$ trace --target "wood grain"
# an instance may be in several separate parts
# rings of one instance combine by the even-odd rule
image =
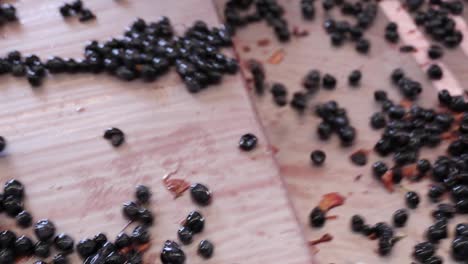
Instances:
[[[191,210],[198,209],[205,215],[207,223],[205,232],[195,237],[195,243],[184,248],[189,257],[187,263],[283,263],[296,264],[311,263],[311,258],[289,203],[269,146],[256,119],[240,76],[227,77],[222,85],[196,95],[189,94],[174,73],[150,84],[139,82],[125,83],[105,75],[52,76],[41,88],[31,89],[25,80],[6,76],[1,76],[0,99],[0,134],[8,139],[8,148],[0,159],[0,180],[17,178],[27,186],[26,208],[32,212],[35,219],[50,218],[56,223],[59,232],[67,232],[77,240],[103,231],[113,239],[126,223],[121,215],[121,204],[131,198],[136,184],[148,184],[155,194],[150,208],[156,213],[156,226],[151,229],[152,246],[145,258],[146,263],[159,263],[159,252],[165,239],[175,239],[179,223]],[[64,1],[38,0],[26,0],[16,2],[21,24],[2,27],[1,55],[15,48],[24,53],[35,53],[42,57],[57,55],[67,57],[81,57],[84,44],[89,39],[104,40],[113,36],[119,36],[136,16],[153,21],[164,15],[169,17],[179,31],[197,19],[202,19],[213,26],[219,24],[212,2],[199,0],[169,1],[84,1],[97,15],[97,21],[83,24],[73,20],[64,22],[57,9]],[[162,185],[162,175],[179,167],[176,177],[208,184],[214,192],[214,204],[205,208],[196,208],[187,194],[175,201]],[[127,143],[116,150],[102,138],[103,131],[110,126],[120,127],[127,135]],[[260,144],[252,153],[241,153],[237,147],[238,138],[246,132],[257,134]],[[211,260],[203,261],[196,254],[196,244],[202,239],[211,239],[216,246],[215,256]],[[13,221],[2,220],[2,228],[12,227]],[[76,256],[72,262],[80,263]]]
[[[319,2],[315,2],[317,15],[313,22],[304,22],[300,13],[299,0],[278,0],[285,8],[290,27],[309,31],[309,36],[297,38],[293,37],[289,43],[283,44],[276,40],[272,31],[264,22],[253,24],[237,32],[235,46],[242,61],[256,59],[264,63],[267,72],[266,77],[269,83],[279,82],[288,86],[290,99],[293,92],[303,90],[301,80],[309,70],[316,69],[336,76],[339,82],[335,91],[322,90],[311,99],[308,110],[302,115],[298,114],[288,106],[281,108],[276,106],[268,92],[263,96],[258,96],[251,90],[251,96],[271,144],[279,150],[276,157],[300,222],[304,228],[307,239],[314,240],[329,232],[334,238],[331,242],[317,245],[317,249],[312,249],[319,263],[357,264],[392,263],[412,263],[412,246],[425,240],[424,231],[433,223],[429,213],[434,206],[425,197],[428,189],[429,179],[417,184],[403,183],[405,188],[418,191],[423,198],[419,209],[411,211],[408,226],[396,232],[407,236],[396,245],[391,256],[382,259],[376,254],[377,243],[351,232],[349,222],[352,215],[361,213],[371,225],[381,221],[390,222],[393,211],[405,207],[402,189],[390,194],[371,176],[370,165],[380,158],[372,152],[367,167],[355,167],[349,160],[350,154],[359,149],[372,149],[381,132],[372,130],[369,125],[369,117],[381,108],[373,100],[373,91],[381,89],[386,91],[396,103],[402,99],[396,88],[389,82],[389,75],[393,69],[400,67],[412,78],[422,83],[424,90],[417,103],[426,107],[437,106],[436,87],[442,88],[442,82],[430,82],[426,77],[424,69],[432,62],[425,56],[426,47],[421,47],[416,43],[404,43],[412,37],[404,36],[398,45],[389,44],[383,39],[384,29],[389,19],[379,6],[378,20],[366,34],[372,45],[370,53],[366,55],[357,54],[352,44],[348,42],[338,49],[332,47],[321,25],[327,16],[323,13]],[[342,148],[336,136],[326,142],[320,141],[315,133],[320,120],[313,113],[314,105],[334,99],[347,110],[352,124],[358,131],[357,141],[352,147]],[[338,216],[337,220],[329,220],[323,229],[309,228],[308,215],[312,208],[317,205],[323,194],[337,191],[347,197],[345,205],[331,210],[329,214]],[[463,85],[466,81],[467,73],[466,55],[462,49],[445,50],[445,56],[440,60],[453,74],[455,81]],[[326,151],[327,159],[323,167],[314,167],[310,164],[309,153],[317,148]],[[362,84],[356,88],[348,87],[347,76],[353,69],[360,69],[363,74]],[[453,263],[449,256],[450,238],[441,243],[438,252],[444,259],[444,263]],[[285,59],[278,65],[267,64],[268,58],[280,48],[285,52]],[[444,153],[445,145],[437,149],[425,149],[419,156],[432,159]],[[418,59],[412,54],[399,53],[399,45],[412,44],[419,48]],[[454,224],[467,219],[459,218],[451,222],[449,231],[453,234]],[[260,47],[257,42],[268,38],[272,44]],[[399,6],[399,1],[380,1],[393,7]],[[224,2],[219,0],[216,5],[221,16]],[[394,21],[404,28],[409,27],[393,15]],[[332,17],[343,19],[338,10],[333,10]],[[463,87],[449,87],[457,93],[462,93]],[[359,174],[363,174],[359,181],[354,181]]]

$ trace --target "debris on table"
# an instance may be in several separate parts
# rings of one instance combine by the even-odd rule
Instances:
[[[169,178],[165,178],[164,177],[163,182],[165,185],[167,190],[173,194],[175,199],[179,197],[186,191],[190,188],[190,184],[186,181],[182,179],[175,179]]]
[[[267,59],[268,63],[271,64],[275,65],[281,63],[284,58],[285,54],[285,51],[282,49],[278,49]]]
[[[339,206],[343,205],[345,201],[345,197],[344,197],[338,193],[334,192],[332,192],[324,195],[319,203],[319,208],[324,211],[327,212],[332,209]]]
[[[315,245],[326,242],[329,242],[333,240],[333,235],[332,237],[329,233],[325,234],[321,237],[320,238],[315,240],[309,241],[309,245]]]

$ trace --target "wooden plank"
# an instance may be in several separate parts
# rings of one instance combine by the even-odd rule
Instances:
[[[417,103],[426,107],[437,106],[436,87],[443,87],[444,81],[433,83],[428,80],[424,71],[428,64],[424,61],[417,61],[413,55],[400,53],[399,45],[412,44],[419,48],[418,43],[404,43],[412,37],[404,36],[398,46],[386,42],[382,35],[389,20],[380,6],[378,20],[366,34],[372,45],[369,55],[361,55],[356,52],[352,43],[348,42],[339,48],[332,47],[321,25],[327,16],[322,11],[321,2],[315,2],[317,13],[315,21],[305,22],[300,14],[299,1],[277,1],[283,5],[290,27],[309,31],[308,37],[293,37],[289,43],[278,43],[271,29],[263,22],[250,25],[246,28],[238,30],[235,40],[235,46],[243,63],[252,58],[263,62],[267,73],[266,78],[269,83],[280,82],[288,87],[290,100],[293,91],[303,91],[301,80],[310,69],[318,69],[324,73],[330,73],[338,78],[337,90],[331,91],[321,90],[309,101],[309,107],[302,115],[298,114],[289,106],[280,108],[275,105],[268,91],[262,96],[258,96],[250,89],[251,96],[271,144],[279,150],[276,156],[297,215],[309,240],[316,239],[329,232],[334,238],[331,242],[318,245],[313,251],[319,263],[411,263],[413,246],[425,240],[424,232],[432,223],[430,212],[434,206],[425,198],[429,182],[425,181],[415,184],[403,183],[407,189],[416,190],[423,199],[418,210],[412,210],[407,227],[397,230],[397,234],[406,235],[395,247],[391,256],[383,258],[376,255],[377,243],[350,231],[350,217],[355,214],[362,214],[371,225],[381,221],[390,222],[393,212],[404,207],[404,189],[390,194],[371,176],[370,165],[380,158],[372,152],[367,167],[355,167],[349,160],[350,154],[359,149],[372,149],[381,132],[372,130],[369,125],[369,117],[381,108],[373,100],[374,90],[386,90],[390,98],[397,102],[402,99],[397,89],[389,82],[389,76],[393,69],[400,67],[412,78],[422,83],[424,90]],[[320,141],[315,133],[320,120],[312,113],[315,105],[334,99],[347,110],[351,123],[358,130],[357,141],[352,147],[342,148],[336,136],[326,142]],[[308,216],[313,207],[317,205],[323,194],[337,191],[346,197],[345,205],[332,210],[329,214],[338,216],[337,220],[329,220],[321,230],[309,227]],[[467,76],[460,76],[461,69],[457,66],[467,59],[460,49],[446,52],[451,59],[443,60],[457,79],[462,80]],[[323,167],[315,167],[310,164],[309,153],[317,148],[326,151],[327,159]],[[360,69],[364,75],[359,88],[348,87],[347,76],[353,69]],[[453,263],[449,256],[451,239],[446,239],[439,245],[438,254],[444,257],[444,263]],[[284,61],[276,65],[268,64],[268,58],[281,48],[285,53]],[[425,149],[420,156],[432,159],[443,153],[446,146],[436,149]],[[219,15],[223,14],[223,0],[217,2]],[[343,20],[338,10],[334,10],[331,16]],[[449,230],[453,230],[454,224],[464,219],[460,218],[450,222]],[[271,45],[259,46],[258,42],[267,39]],[[459,87],[445,86],[455,92]],[[381,3],[393,3],[396,1],[382,1]],[[356,176],[362,174],[360,180],[356,181]],[[459,53],[457,62],[454,55]],[[247,78],[249,73],[244,69]],[[417,54],[421,58],[426,55]]]
[[[206,231],[195,237],[195,243],[184,248],[189,257],[187,263],[201,263],[201,259],[196,256],[196,244],[202,239],[211,239],[216,246],[215,257],[203,263],[310,263],[311,259],[287,198],[269,147],[254,114],[240,76],[226,77],[223,84],[196,95],[189,94],[176,75],[172,73],[149,85],[138,81],[126,83],[105,75],[52,76],[41,88],[32,90],[25,80],[6,76],[1,77],[0,98],[0,134],[8,139],[8,148],[0,161],[0,180],[17,178],[27,186],[26,208],[32,212],[35,219],[50,218],[56,223],[59,232],[67,232],[77,240],[103,231],[113,239],[126,223],[121,215],[121,204],[132,198],[135,184],[148,184],[155,194],[150,208],[156,213],[156,225],[151,229],[152,246],[145,258],[147,263],[159,263],[159,252],[165,239],[175,239],[179,223],[191,210],[198,209],[206,216]],[[52,55],[81,57],[84,44],[89,39],[104,40],[112,36],[119,36],[136,16],[153,21],[164,15],[169,17],[179,31],[197,19],[202,19],[213,26],[219,24],[212,2],[197,0],[175,1],[89,1],[85,3],[97,14],[97,21],[92,23],[64,22],[57,9],[64,1],[30,0],[16,3],[22,24],[2,27],[1,55],[15,48],[25,53],[36,53],[43,58]],[[176,177],[208,184],[214,192],[214,204],[205,208],[198,208],[191,202],[188,193],[175,201],[162,185],[162,176],[178,167]],[[120,127],[127,134],[127,143],[116,150],[102,138],[103,130],[111,126]],[[260,144],[252,153],[241,153],[236,146],[240,136],[247,132],[257,134]],[[2,224],[3,229],[14,224],[12,220]],[[75,256],[72,263],[79,263]]]

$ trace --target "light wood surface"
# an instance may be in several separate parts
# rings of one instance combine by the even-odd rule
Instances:
[[[251,88],[251,96],[271,144],[280,150],[275,156],[280,168],[297,215],[305,231],[308,240],[319,239],[326,232],[334,237],[331,242],[320,244],[311,249],[319,263],[359,264],[392,263],[411,263],[413,246],[425,240],[424,232],[433,222],[430,216],[431,209],[436,207],[426,199],[429,179],[413,185],[404,181],[405,188],[416,191],[423,197],[419,209],[412,210],[407,227],[397,230],[397,234],[407,236],[395,246],[391,256],[383,258],[376,255],[377,242],[351,232],[349,223],[352,215],[361,213],[371,225],[383,221],[390,223],[393,212],[404,207],[404,191],[400,190],[390,194],[371,176],[370,165],[380,158],[375,153],[371,153],[367,167],[357,167],[349,161],[350,154],[359,149],[372,149],[381,132],[372,130],[369,125],[369,117],[381,108],[373,100],[373,91],[384,89],[395,102],[399,102],[402,98],[397,89],[389,82],[389,75],[393,69],[400,67],[412,78],[422,83],[424,90],[417,103],[426,107],[435,107],[437,103],[437,88],[443,88],[445,80],[433,83],[428,80],[424,71],[429,62],[425,54],[427,47],[421,47],[420,43],[404,42],[413,39],[410,32],[402,32],[402,41],[397,45],[388,44],[383,37],[384,29],[390,18],[382,11],[398,7],[399,12],[405,13],[398,1],[389,0],[381,1],[377,22],[365,35],[371,42],[372,47],[368,55],[359,55],[349,41],[340,48],[333,48],[321,25],[326,17],[323,12],[319,1],[315,2],[317,13],[315,20],[311,22],[304,21],[300,13],[299,0],[278,1],[283,4],[289,25],[309,32],[308,37],[294,38],[287,44],[278,43],[271,29],[264,23],[251,24],[248,28],[239,30],[235,39],[235,45],[242,61],[257,59],[265,64],[268,83],[279,82],[288,86],[290,98],[294,91],[303,91],[301,80],[310,69],[318,69],[323,73],[330,73],[338,78],[337,88],[333,91],[322,90],[309,101],[309,109],[301,116],[289,107],[278,108],[267,91],[264,96],[257,96]],[[351,123],[358,131],[356,143],[350,148],[342,148],[336,136],[325,142],[319,140],[315,130],[320,121],[313,113],[314,105],[334,99],[347,110]],[[344,205],[331,210],[329,215],[338,215],[337,220],[328,220],[323,228],[313,229],[309,226],[308,215],[321,199],[322,195],[331,192],[338,192],[347,197]],[[461,48],[446,50],[444,58],[440,60],[452,72],[455,79],[462,87],[445,87],[458,94],[462,93],[467,76],[466,55]],[[455,222],[467,221],[465,217],[459,217],[450,223],[450,239],[445,239],[441,244],[437,254],[443,256],[445,263],[454,263],[448,256]],[[326,151],[327,159],[323,167],[318,168],[311,165],[308,154],[317,148]],[[360,69],[364,75],[358,88],[348,87],[347,76],[353,69]],[[285,56],[281,64],[273,65],[267,63],[268,58],[279,49],[284,49]],[[445,145],[435,150],[425,149],[419,156],[432,159],[444,153]],[[413,44],[419,49],[418,54],[400,53],[398,49],[402,44]],[[415,28],[396,17],[392,16],[401,28]],[[272,44],[260,48],[257,42],[268,38]],[[217,4],[218,12],[222,17],[223,0],[218,0]],[[334,10],[333,17],[343,19],[338,10]],[[360,181],[354,181],[358,174],[362,174]],[[419,34],[428,43],[432,42]],[[243,47],[249,47],[251,51],[246,51]]]
[[[103,231],[112,239],[127,224],[121,215],[121,203],[132,199],[135,184],[145,184],[151,187],[154,193],[151,209],[156,213],[156,225],[151,229],[152,247],[145,255],[145,263],[159,263],[159,252],[165,239],[175,239],[179,223],[191,210],[199,209],[206,216],[206,230],[195,238],[195,243],[183,248],[188,255],[188,263],[242,264],[247,263],[281,263],[296,264],[311,263],[311,258],[288,200],[268,143],[257,121],[240,75],[226,78],[222,85],[213,87],[197,95],[189,94],[173,72],[154,83],[146,84],[139,81],[125,83],[105,75],[52,76],[40,89],[31,89],[25,80],[6,76],[0,77],[0,134],[8,140],[8,148],[0,159],[0,178],[2,182],[15,177],[26,185],[26,208],[32,212],[35,220],[48,217],[55,222],[59,232],[67,232],[77,240]],[[84,1],[95,13],[98,19],[92,23],[64,22],[57,9],[63,1],[39,0],[16,1],[21,24],[4,26],[1,30],[0,53],[5,54],[15,48],[26,54],[35,53],[42,57],[57,55],[65,57],[81,57],[85,41],[92,39],[103,40],[120,34],[137,16],[152,21],[164,15],[169,17],[178,30],[182,30],[195,20],[202,19],[211,25],[219,25],[213,3],[201,0],[163,1],[140,0],[136,1]],[[214,192],[214,204],[205,208],[198,208],[191,202],[188,193],[175,201],[162,185],[162,176],[177,167],[179,171],[174,177],[207,184]],[[126,144],[116,150],[102,138],[103,131],[112,125],[126,132]],[[248,132],[256,134],[259,138],[259,147],[249,154],[238,151],[237,143],[241,135]],[[196,255],[196,245],[202,239],[211,239],[216,247],[214,257],[206,262]],[[13,227],[13,222],[2,219],[1,228]],[[80,263],[74,256],[72,263]]]

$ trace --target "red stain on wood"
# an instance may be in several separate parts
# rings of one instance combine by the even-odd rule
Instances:
[[[256,190],[260,189],[265,188],[272,185],[272,184],[276,184],[276,179],[267,179],[259,181],[253,183],[245,184],[240,185],[231,187],[226,187],[222,189],[222,192],[217,192],[217,197],[228,196],[235,196],[240,194],[238,193],[253,191],[251,190]]]
[[[410,178],[416,176],[418,172],[417,169],[417,164],[408,164],[410,165],[403,166],[402,169],[402,176],[405,178]]]
[[[431,64],[431,62],[429,61],[427,61],[421,64],[420,65],[421,68],[425,68]]]
[[[149,243],[145,243],[147,244],[144,244],[136,246],[136,251],[140,252],[141,253],[146,251],[150,248],[151,244]]]
[[[331,235],[327,233],[325,234],[320,238],[315,240],[309,241],[309,245],[314,246],[321,243],[328,242],[332,241],[333,240],[333,236],[331,236]]]
[[[261,47],[263,47],[268,46],[271,42],[270,40],[265,38],[266,39],[261,39],[257,41],[257,45]]]
[[[330,210],[335,207],[343,205],[345,201],[345,197],[336,192],[332,192],[332,193],[325,194],[319,204],[319,208],[323,211],[326,212]]]
[[[310,245],[312,248],[312,253],[313,255],[317,254],[320,250],[316,247],[312,245]]]
[[[441,134],[441,139],[446,140],[453,140],[457,138],[457,133],[453,131],[448,131]]]
[[[126,247],[119,250],[119,252],[123,255],[124,255],[128,254],[131,250],[132,249],[129,245],[129,247]]]
[[[330,216],[329,216],[324,217],[328,220],[334,220],[338,219],[338,215],[332,215]]]
[[[274,145],[270,145],[270,149],[272,153],[273,154],[277,154],[279,151],[279,149],[275,146]]]
[[[460,123],[463,118],[464,114],[462,113],[457,113],[453,115],[454,119],[456,123]]]
[[[393,180],[393,171],[391,170],[387,170],[383,176],[382,175],[382,179],[381,179],[385,187],[389,192],[393,192],[394,191]]]
[[[355,182],[359,181],[362,177],[362,174],[358,174],[360,175],[357,175],[354,179]]]
[[[357,150],[350,155],[362,154],[367,155],[372,151],[368,149],[359,149]]]
[[[280,170],[282,174],[288,175],[288,177],[305,177],[310,178],[308,177],[315,176],[310,174],[310,170],[306,166],[290,164],[284,165],[284,164],[280,166]]]
[[[281,63],[284,58],[285,54],[284,50],[283,49],[279,49],[272,54],[267,61],[271,64],[277,64]]]
[[[142,253],[146,251],[151,247],[151,243],[147,243],[140,245],[130,246],[120,249],[119,252],[120,253],[124,255],[128,254],[130,251],[135,250],[140,253]]]
[[[309,35],[309,34],[308,30],[304,29],[299,29],[299,27],[298,26],[294,26],[292,32],[293,36],[300,37],[304,37]]]
[[[408,100],[405,100],[405,99],[401,101],[400,104],[400,105],[406,109],[408,109],[412,106],[412,102]]]

